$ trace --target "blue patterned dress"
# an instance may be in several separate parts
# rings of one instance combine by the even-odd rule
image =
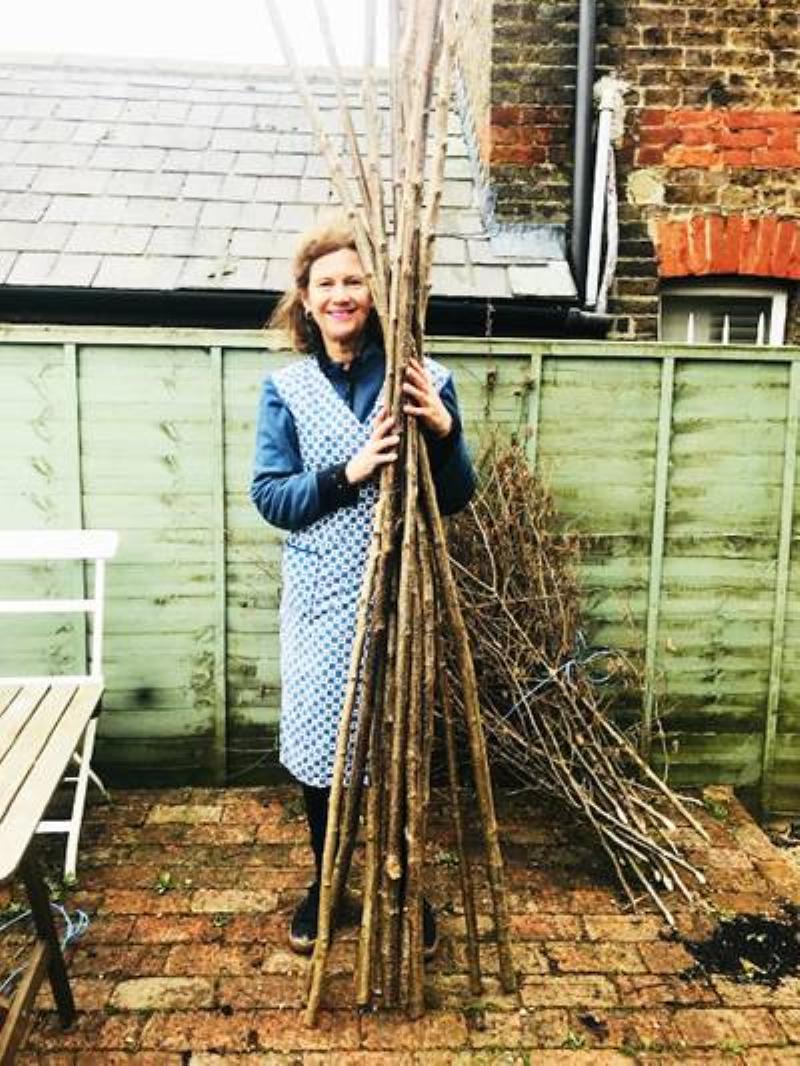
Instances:
[[[378,489],[376,481],[369,480],[329,509],[317,504],[322,513],[306,524],[293,524],[283,550],[283,588],[280,611],[280,636],[282,691],[280,727],[280,761],[303,784],[321,788],[330,785],[335,754],[338,724],[346,687],[360,589],[367,556]],[[325,494],[325,479],[330,471],[340,469],[370,438],[380,406],[380,391],[359,397],[361,420],[322,369],[318,357],[307,356],[275,373],[267,384],[269,403],[282,405],[293,426],[291,445],[296,452],[293,491],[300,511],[314,492]],[[265,503],[254,488],[259,480],[259,454],[263,460],[269,453],[259,438],[253,496],[260,510],[278,512],[274,499]],[[425,362],[439,390],[450,380],[447,370],[430,359]],[[473,476],[467,455],[467,470],[462,470],[467,500],[472,490]],[[269,436],[262,405],[259,434]]]

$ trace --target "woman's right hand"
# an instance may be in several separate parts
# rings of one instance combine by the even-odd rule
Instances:
[[[370,438],[364,446],[348,463],[345,469],[345,477],[350,484],[354,485],[368,480],[383,466],[396,461],[398,454],[397,447],[401,438],[394,431],[395,421],[384,407],[378,415],[374,429]]]

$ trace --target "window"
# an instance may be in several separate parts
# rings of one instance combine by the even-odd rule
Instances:
[[[704,280],[701,284],[683,283],[664,285],[661,298],[660,336],[663,341],[681,343],[736,345],[783,345],[785,334],[787,299],[785,290],[777,286],[753,285],[731,281],[714,284]]]

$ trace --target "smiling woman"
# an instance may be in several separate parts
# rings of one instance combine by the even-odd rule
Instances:
[[[320,332],[328,355],[337,362],[344,364],[352,361],[355,348],[365,327],[372,305],[369,287],[363,273],[360,259],[355,249],[344,247],[313,260],[303,303],[306,315],[310,316]]]
[[[295,951],[310,952],[316,939],[319,886],[337,734],[355,631],[358,598],[370,542],[380,471],[398,458],[401,428],[382,404],[385,358],[381,331],[353,234],[346,222],[336,222],[311,231],[300,240],[294,263],[294,284],[281,299],[269,325],[284,329],[302,357],[264,382],[258,420],[252,499],[265,521],[290,531],[284,545],[280,635],[282,688],[280,734],[280,760],[303,787],[317,877],[293,918],[289,940]],[[403,415],[418,419],[427,445],[440,508],[445,515],[464,508],[475,488],[474,472],[463,438],[455,391],[449,371],[432,360],[411,363],[404,384]],[[424,908],[425,942],[430,951],[436,945],[436,926],[431,908]]]

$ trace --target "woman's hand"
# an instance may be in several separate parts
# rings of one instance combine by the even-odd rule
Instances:
[[[395,461],[398,456],[397,448],[400,438],[398,434],[393,432],[395,421],[385,408],[379,412],[371,437],[364,446],[348,463],[345,469],[345,477],[350,484],[354,485],[368,480],[383,466]]]
[[[452,426],[452,417],[445,406],[430,376],[420,361],[412,358],[407,366],[403,388],[406,400],[403,409],[405,413],[417,417],[425,428],[437,437],[444,438],[450,433]]]

